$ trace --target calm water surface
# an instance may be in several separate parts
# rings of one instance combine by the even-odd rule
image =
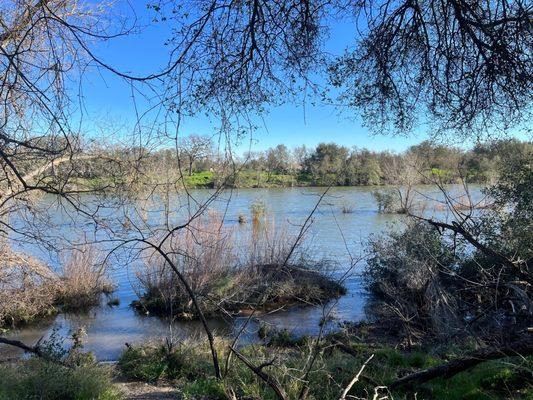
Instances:
[[[125,343],[134,343],[171,335],[179,337],[202,335],[201,327],[196,321],[170,323],[156,317],[138,315],[129,305],[137,296],[134,289],[136,285],[135,268],[118,255],[109,275],[117,288],[113,296],[119,298],[120,306],[110,307],[104,304],[84,314],[61,314],[48,321],[12,332],[12,335],[30,344],[54,331],[64,336],[83,326],[87,333],[86,348],[94,352],[99,360],[115,360],[123,350]],[[332,188],[314,216],[314,221],[304,244],[314,258],[333,261],[339,275],[351,265],[348,251],[356,258],[362,255],[369,235],[383,231],[389,224],[402,221],[402,216],[378,213],[376,204],[371,194],[375,188],[360,187]],[[238,224],[238,215],[245,214],[250,221],[250,205],[259,200],[266,205],[269,218],[295,235],[315,205],[323,189],[317,188],[286,188],[282,189],[242,189],[222,194],[219,199],[212,204],[211,208],[225,215],[225,222],[236,230],[236,236],[249,234],[250,224]],[[262,321],[293,331],[297,334],[317,334],[323,314],[323,307],[299,307],[259,317]],[[346,283],[349,292],[334,304],[332,330],[338,321],[359,321],[365,318],[365,304],[368,298],[358,276],[364,264],[360,262]],[[91,223],[72,222],[70,218],[58,211],[54,218],[62,234],[69,230],[91,232]],[[238,331],[245,318],[236,318],[229,320],[211,320],[211,324],[219,334],[229,334]],[[440,198],[438,191],[433,188],[420,187],[419,202],[426,205],[425,212],[446,218],[442,211],[435,211],[429,198]],[[58,262],[44,250],[20,241],[18,246],[53,264]],[[254,321],[243,336],[243,342],[255,340],[259,321]],[[0,357],[17,356],[17,350],[0,346]],[[192,191],[192,195],[200,199],[206,198],[209,192],[205,190]],[[117,224],[121,217],[110,212],[110,221]],[[475,188],[473,195],[478,199],[481,195],[479,188]],[[342,213],[343,206],[348,206],[352,212]],[[157,206],[153,206],[154,219],[159,212]],[[179,201],[175,201],[177,210]]]

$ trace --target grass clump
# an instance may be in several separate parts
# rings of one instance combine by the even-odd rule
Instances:
[[[57,400],[90,400],[94,399],[105,400],[119,400],[121,396],[117,389],[113,387],[111,370],[95,365],[80,366],[72,369],[53,363],[44,361],[40,359],[34,358],[9,365],[0,365],[0,400],[26,399]]]
[[[46,357],[40,358],[35,357],[13,363],[0,364],[0,400],[23,399],[62,400],[89,400],[93,399],[106,400],[117,400],[123,398],[112,382],[112,370],[98,365],[93,355],[82,351],[81,341],[84,334],[81,330],[72,335],[73,344],[67,351],[63,343],[59,340],[57,334],[53,333],[50,339],[39,346]]]
[[[208,355],[203,353],[205,350],[202,345],[189,341],[173,344],[166,342],[156,342],[145,344],[141,346],[129,345],[119,358],[118,366],[123,375],[128,378],[146,382],[155,383],[162,379],[171,380],[185,379],[186,380],[193,380],[199,377],[209,377],[209,372],[211,367]]]
[[[89,308],[100,304],[101,296],[104,292],[108,294],[113,291],[113,287],[107,280],[105,275],[106,265],[99,260],[99,254],[95,246],[85,245],[78,249],[73,250],[63,264],[61,277],[62,285],[56,302],[61,305],[64,310],[71,311]]]
[[[182,391],[183,398],[186,400],[190,399],[190,400],[202,398],[207,398],[211,400],[219,399],[224,400],[228,398],[225,389],[224,383],[218,380],[211,378],[202,378],[186,383],[183,388]]]
[[[344,214],[350,214],[355,212],[355,206],[352,204],[347,203],[343,203],[341,207],[341,212]]]

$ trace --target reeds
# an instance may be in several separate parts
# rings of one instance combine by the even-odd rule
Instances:
[[[139,281],[139,300],[132,303],[136,310],[187,319],[198,317],[191,298],[173,267],[187,281],[206,315],[234,314],[243,312],[250,308],[268,308],[298,303],[316,303],[343,293],[343,288],[315,268],[316,264],[301,252],[293,251],[290,238],[284,230],[276,230],[273,223],[259,222],[251,228],[248,238],[237,237],[232,229],[224,226],[218,215],[212,214],[207,217],[194,221],[187,230],[175,236],[164,250],[172,262],[173,268],[156,250],[146,253],[145,264],[137,273]],[[235,246],[235,241],[241,245]]]
[[[59,280],[52,270],[44,264],[33,258],[13,251],[7,244],[3,243],[0,247],[0,326],[14,326],[20,323],[30,322],[39,317],[55,313],[55,303],[57,292],[60,286]]]
[[[77,249],[73,249],[68,255],[62,267],[61,283],[62,282],[60,293],[57,301],[65,310],[75,310],[88,308],[99,305],[102,293],[108,293],[112,292],[113,288],[106,277],[106,264],[102,262],[100,253],[94,245],[86,244]]]

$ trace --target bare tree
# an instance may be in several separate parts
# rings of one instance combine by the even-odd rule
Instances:
[[[188,175],[191,176],[193,171],[193,166],[196,161],[209,157],[211,152],[212,144],[211,138],[206,136],[190,135],[190,136],[183,138],[178,145],[179,147],[178,151],[185,156],[187,162],[188,168],[187,166]]]

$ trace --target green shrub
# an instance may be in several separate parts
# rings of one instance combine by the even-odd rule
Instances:
[[[182,378],[191,379],[205,375],[211,370],[210,360],[188,343],[181,343],[175,346],[169,347],[167,343],[152,343],[142,346],[129,346],[122,354],[119,360],[118,365],[123,375],[129,378],[152,383],[164,378],[172,380]]]
[[[298,336],[286,329],[281,330],[274,330],[270,331],[267,335],[268,339],[267,343],[269,346],[280,347],[300,347],[308,345],[312,341],[307,335]]]
[[[119,360],[118,365],[121,371],[126,377],[147,382],[157,382],[165,373],[168,369],[168,365],[166,355],[162,347],[157,348],[128,347]]]
[[[211,400],[219,399],[222,400],[227,399],[225,391],[223,382],[210,378],[212,379],[198,379],[193,381],[186,384],[182,391],[184,399],[191,399],[206,398],[202,396],[205,396]]]
[[[88,399],[113,400],[122,398],[119,392],[112,384],[112,375],[110,370],[91,363],[72,368],[53,362],[33,358],[16,364],[0,366],[0,400],[27,399],[56,400],[83,400]]]
[[[397,192],[391,189],[385,189],[383,190],[377,190],[372,192],[372,196],[373,196],[378,206],[378,212],[383,213],[399,213],[401,210],[400,197]]]

